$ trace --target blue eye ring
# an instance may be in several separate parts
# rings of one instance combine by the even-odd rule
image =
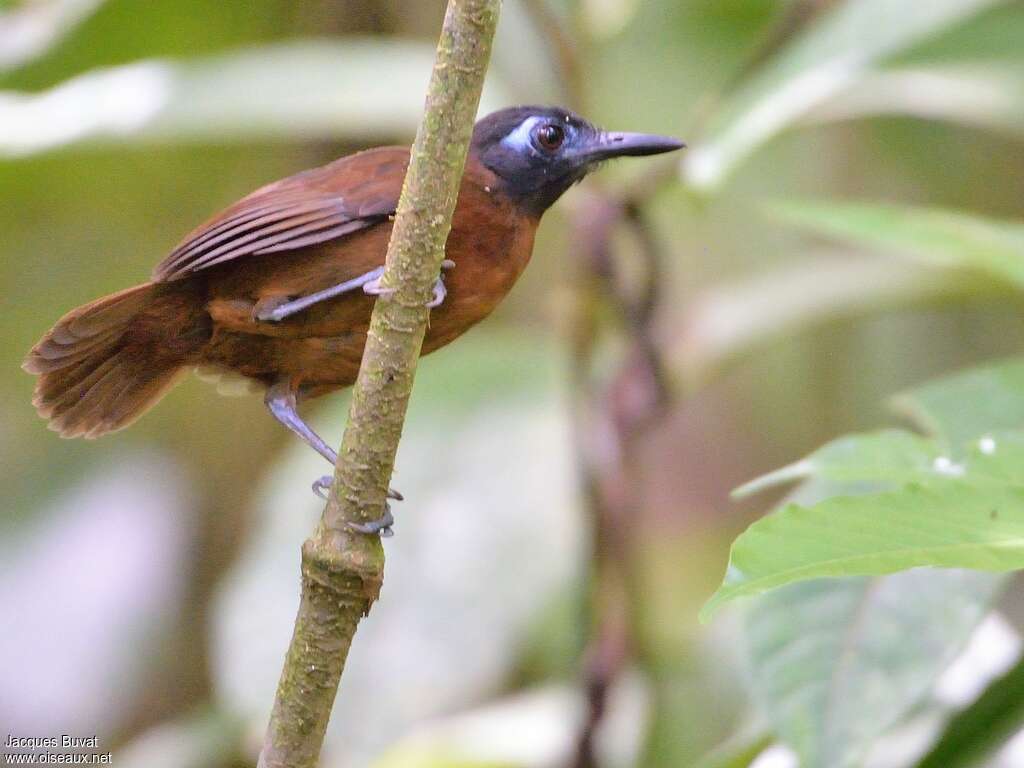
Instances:
[[[536,128],[534,132],[534,137],[540,148],[546,151],[551,152],[557,151],[565,141],[566,136],[565,129],[561,126],[555,123],[544,123]]]

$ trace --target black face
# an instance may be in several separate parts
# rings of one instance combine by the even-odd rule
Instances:
[[[532,213],[539,215],[558,199],[571,185],[580,180],[601,161],[615,157],[659,154],[681,148],[685,144],[673,138],[651,135],[602,131],[567,109],[525,106],[501,110],[481,119],[475,126],[471,149],[477,159],[504,181],[502,190]]]

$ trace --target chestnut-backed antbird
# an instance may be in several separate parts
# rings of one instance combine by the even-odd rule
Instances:
[[[106,296],[67,313],[30,352],[23,367],[38,376],[33,403],[52,428],[64,437],[95,437],[127,426],[146,411],[191,367],[241,375],[264,388],[268,410],[333,464],[337,454],[297,415],[296,402],[351,385],[356,379],[401,188],[409,160],[407,147],[381,147],[354,154],[262,187],[194,230],[157,266],[149,282]],[[602,131],[566,109],[527,106],[505,109],[483,118],[475,126],[441,272],[429,304],[433,309],[421,352],[429,353],[448,343],[488,315],[509,291],[530,259],[536,227],[545,210],[601,161],[620,156],[652,155],[678,149],[684,144],[668,137]]]

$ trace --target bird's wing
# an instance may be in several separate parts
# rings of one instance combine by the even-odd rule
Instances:
[[[259,189],[205,223],[188,235],[153,271],[153,281],[174,281],[190,274],[243,256],[268,254],[320,244],[372,226],[394,214],[408,162],[408,150],[400,147],[384,147],[348,156],[322,167],[302,172]]]

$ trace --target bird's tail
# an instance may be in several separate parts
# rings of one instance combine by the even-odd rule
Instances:
[[[69,312],[33,347],[23,364],[25,370],[38,376],[33,401],[40,415],[49,421],[49,427],[64,437],[93,438],[126,427],[157,402],[176,381],[187,361],[188,340],[182,337],[182,309],[188,324],[192,320],[188,297],[172,295],[162,296],[161,285],[146,283],[99,299]]]

